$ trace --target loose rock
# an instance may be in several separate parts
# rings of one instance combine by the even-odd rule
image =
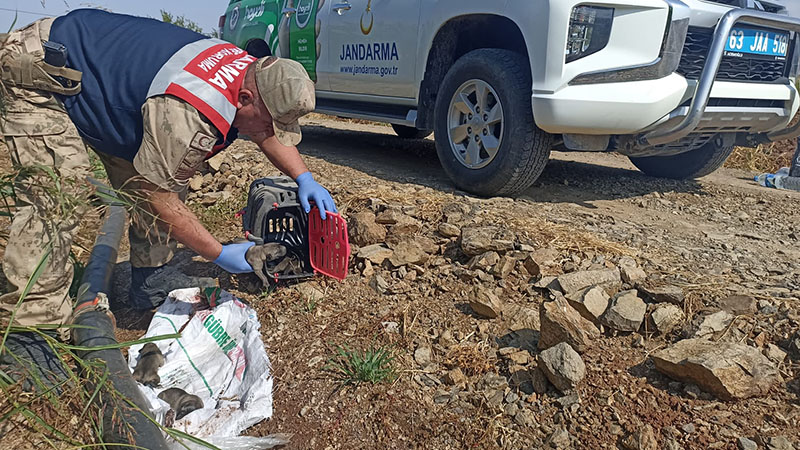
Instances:
[[[524,260],[523,265],[530,276],[536,277],[541,275],[541,267],[539,263],[531,256],[529,256]]]
[[[389,234],[395,239],[413,235],[419,232],[422,228],[422,223],[418,220],[406,215],[401,215],[396,223],[390,227],[390,231]]]
[[[420,366],[424,367],[432,362],[432,351],[430,347],[419,347],[414,354],[414,359]]]
[[[715,395],[722,400],[733,400],[766,395],[772,387],[781,381],[781,377],[773,364],[755,348],[744,345],[695,339],[681,341],[669,348],[656,352],[652,356],[656,369],[674,379],[695,384],[702,389]]]
[[[545,445],[551,448],[558,449],[565,449],[570,447],[572,438],[570,434],[567,430],[563,428],[559,428],[552,433],[546,440]]]
[[[623,440],[622,444],[623,448],[630,450],[658,450],[659,448],[652,426],[648,424],[640,427],[633,433]]]
[[[469,304],[475,313],[485,318],[494,319],[501,315],[503,308],[503,304],[499,297],[492,292],[482,287],[477,287],[471,297]]]
[[[375,220],[377,223],[385,225],[393,225],[405,220],[406,215],[399,210],[394,206],[378,214]]]
[[[460,236],[461,230],[458,226],[448,223],[441,223],[438,228],[438,232],[443,236],[448,238]]]
[[[544,303],[540,310],[540,332],[539,349],[545,350],[560,343],[565,342],[573,347],[577,352],[582,353],[589,349],[592,341],[600,336],[599,330],[589,321],[581,316],[563,297],[559,297],[554,301]]]
[[[374,264],[379,266],[393,255],[394,251],[381,244],[374,244],[360,248],[357,254],[357,258],[367,260]]]
[[[620,273],[623,282],[632,284],[645,279],[647,274],[640,268],[638,264],[633,258],[627,257],[622,257],[619,262]]]
[[[190,179],[189,184],[189,189],[194,192],[199,191],[202,189],[203,185],[203,181],[204,181],[202,176],[195,176]]]
[[[538,249],[532,252],[530,256],[539,266],[551,266],[556,264],[556,261],[559,257],[559,252],[552,248],[541,248],[543,249]]]
[[[586,368],[584,363],[580,356],[569,344],[563,342],[539,353],[539,366],[549,381],[561,392],[565,392],[575,388],[584,379],[586,372]]]
[[[788,356],[787,352],[782,349],[776,345],[769,342],[763,352],[765,356],[774,362],[778,364],[783,363]]]
[[[532,412],[526,409],[520,409],[514,417],[514,422],[518,425],[524,427],[530,427],[535,424],[537,419]]]
[[[504,279],[508,277],[513,271],[516,265],[516,260],[507,255],[502,257],[492,270],[492,274],[496,277],[500,279]]]
[[[598,286],[594,286],[570,295],[566,297],[572,307],[573,306],[585,319],[595,322],[604,314],[609,305],[610,297],[602,287]]]
[[[662,335],[668,334],[684,321],[685,316],[681,308],[671,303],[663,303],[656,306],[651,315],[651,319],[653,323],[654,330],[658,333]]]
[[[223,153],[218,153],[205,161],[211,172],[212,173],[216,173],[220,171],[222,163],[224,162],[226,155]]]
[[[720,309],[734,315],[753,314],[757,312],[757,303],[755,298],[745,295],[733,295],[724,298],[719,301]]]
[[[300,295],[303,299],[309,302],[316,302],[321,301],[324,297],[324,292],[316,287],[308,283],[303,283],[295,286],[295,289]]]
[[[375,217],[373,213],[369,211],[361,211],[350,217],[348,224],[348,231],[351,242],[360,247],[378,243],[385,241],[387,232],[385,227],[375,222]]]
[[[389,285],[381,275],[375,274],[373,278],[371,279],[370,283],[370,287],[380,294],[387,294],[389,289]]]
[[[491,268],[500,261],[500,257],[498,253],[493,251],[490,251],[474,257],[470,260],[467,266],[470,270],[479,269],[486,271]]]
[[[471,209],[469,205],[464,204],[464,202],[455,202],[445,205],[442,209],[443,221],[447,223],[463,223],[471,214]]]
[[[653,303],[657,303],[668,302],[682,307],[685,299],[684,291],[680,287],[672,285],[656,286],[649,286],[640,284],[637,287],[641,295],[646,299]]]
[[[393,249],[393,254],[388,258],[391,265],[395,267],[399,267],[411,264],[419,265],[424,264],[428,259],[429,257],[418,241],[411,239],[406,239],[396,244]]]
[[[614,299],[606,312],[602,318],[603,323],[614,330],[625,332],[635,332],[640,328],[645,316],[647,307],[645,303],[639,298],[637,290],[630,290],[618,294]]]
[[[784,436],[774,436],[776,437],[771,437],[766,440],[766,446],[767,450],[795,450],[795,446]]]
[[[535,393],[540,394],[544,394],[548,391],[549,383],[545,374],[538,367],[533,369],[529,370],[529,374],[531,379],[533,389]]]
[[[461,385],[466,383],[467,379],[460,368],[455,368],[448,371],[445,375],[444,380],[446,384],[453,385]]]
[[[464,253],[469,256],[476,256],[489,251],[503,252],[513,250],[514,248],[514,236],[507,230],[497,227],[490,226],[488,227],[475,227],[462,229],[461,236],[461,248]]]
[[[698,338],[706,337],[725,330],[731,323],[734,318],[731,314],[725,311],[719,311],[703,318],[693,335],[693,337]]]
[[[684,450],[684,448],[679,442],[672,438],[666,438],[664,444],[664,450]]]
[[[744,437],[740,437],[737,441],[737,448],[740,450],[758,450],[758,445],[754,441]]]
[[[615,284],[621,281],[619,269],[608,269],[606,270],[596,270],[575,272],[559,276],[558,283],[563,293],[568,294],[574,293],[591,286],[609,284]]]
[[[504,315],[507,319],[508,326],[511,331],[515,331],[527,329],[530,330],[540,331],[541,327],[540,320],[540,313],[538,309],[528,307],[519,305],[508,305],[504,307]]]

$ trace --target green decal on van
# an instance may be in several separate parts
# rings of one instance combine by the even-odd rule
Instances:
[[[284,16],[279,27],[278,33],[279,45],[281,50],[280,55],[297,61],[303,65],[312,79],[316,81],[316,63],[318,55],[318,44],[317,39],[319,32],[319,27],[317,19],[318,0],[286,0],[286,7],[295,8],[296,12],[293,16]]]

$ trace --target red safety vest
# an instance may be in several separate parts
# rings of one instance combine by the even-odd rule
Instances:
[[[193,106],[211,122],[223,136],[223,144],[216,146],[209,156],[225,148],[224,138],[228,136],[237,111],[238,95],[243,83],[247,67],[258,59],[234,45],[217,39],[203,39],[186,45],[175,53],[160,69],[153,80],[147,95],[148,98],[166,94],[180,98]]]

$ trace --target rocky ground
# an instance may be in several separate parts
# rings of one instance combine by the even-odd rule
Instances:
[[[476,198],[454,190],[438,165],[432,141],[404,141],[391,135],[391,128],[314,117],[306,121],[301,149],[318,180],[330,189],[349,225],[353,256],[350,274],[344,283],[322,278],[265,291],[255,276],[230,276],[184,252],[174,263],[195,275],[220,276],[220,284],[251,303],[258,311],[276,379],[274,418],[249,430],[249,434],[293,433],[290,448],[468,448],[789,449],[800,444],[798,297],[800,293],[800,194],[766,190],[749,181],[750,174],[726,169],[698,182],[665,181],[646,177],[617,155],[557,154],[538,183],[518,198]],[[221,240],[241,236],[241,224],[233,215],[243,207],[247,187],[254,178],[277,174],[253,145],[244,141],[213,160],[209,172],[192,180],[189,203]],[[394,353],[397,378],[388,384],[345,386],[326,368],[338,345],[359,349],[385,345]],[[119,311],[122,336],[136,337],[146,327]],[[125,263],[121,263],[118,280],[125,280]]]

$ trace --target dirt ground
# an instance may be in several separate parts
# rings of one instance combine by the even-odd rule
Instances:
[[[737,438],[746,437],[762,444],[779,435],[800,443],[797,358],[792,342],[800,324],[797,301],[800,294],[800,194],[757,187],[750,173],[727,168],[696,182],[661,180],[642,175],[622,155],[556,152],[538,183],[517,198],[476,198],[454,189],[440,168],[432,139],[401,141],[388,127],[314,117],[305,120],[302,153],[318,181],[329,189],[346,219],[360,212],[401,211],[418,223],[411,236],[428,249],[426,261],[393,268],[385,264],[367,267],[355,255],[345,283],[322,278],[266,291],[254,275],[232,276],[184,251],[172,263],[191,275],[219,277],[220,285],[250,303],[258,312],[275,379],[274,417],[246,431],[250,436],[290,433],[292,449],[448,448],[736,448]],[[684,311],[690,319],[666,336],[605,332],[583,355],[587,376],[572,395],[564,395],[551,386],[533,390],[530,379],[519,380],[517,370],[537,370],[540,307],[553,293],[534,287],[539,278],[521,268],[525,254],[539,250],[551,255],[541,265],[545,276],[616,265],[624,256],[633,257],[648,275],[647,282],[678,286],[685,293]],[[790,354],[778,365],[784,380],[767,395],[738,401],[721,401],[694,386],[668,379],[655,370],[650,355],[687,335],[693,317],[719,309],[719,299],[734,294],[748,296],[758,303],[758,311],[741,315],[730,328],[738,329],[743,343],[761,346],[760,334]],[[220,241],[241,237],[241,221],[234,216],[245,204],[246,190],[253,179],[278,174],[252,143],[241,141],[225,152],[222,164],[198,180],[187,201]],[[374,345],[388,346],[395,356],[396,380],[387,383],[346,387],[326,368],[338,345],[361,349]],[[474,267],[460,249],[459,237],[445,237],[442,222],[461,228],[496,225],[514,238],[513,271],[494,275],[491,268]],[[121,341],[140,337],[148,320],[124,308],[129,268],[124,249],[115,274],[114,300]],[[476,315],[468,303],[476,286],[494,291],[505,303],[501,316],[493,320]],[[650,424],[657,444],[629,444],[628,439]],[[466,378],[455,382],[447,375],[460,368]]]

